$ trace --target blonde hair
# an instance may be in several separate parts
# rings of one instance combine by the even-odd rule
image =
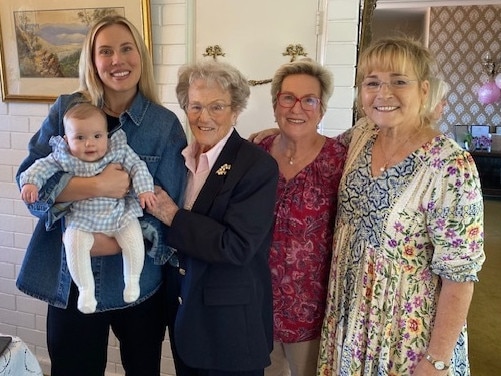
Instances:
[[[67,123],[70,119],[78,119],[80,120],[89,118],[92,114],[98,114],[102,117],[104,126],[107,132],[107,117],[105,113],[101,108],[94,105],[89,102],[75,102],[67,109],[63,117],[63,124],[66,129]]]
[[[96,71],[94,60],[94,53],[95,41],[97,33],[103,29],[111,25],[121,25],[127,28],[130,32],[132,36],[139,53],[141,61],[141,74],[138,85],[138,89],[146,98],[155,103],[160,104],[158,97],[157,90],[153,74],[153,65],[151,57],[145,43],[136,27],[128,20],[121,16],[113,15],[104,17],[96,22],[89,30],[83,43],[79,64],[79,91],[96,106],[100,106],[103,102],[104,92],[103,84]]]
[[[426,81],[429,82],[438,75],[438,68],[435,59],[428,49],[419,42],[410,38],[396,37],[377,40],[361,53],[357,67],[356,84],[358,88],[357,101],[358,109],[363,112],[362,107],[361,91],[360,88],[364,79],[372,72],[376,70],[382,71],[401,72],[405,71],[410,67],[415,74],[419,85]],[[431,112],[427,96],[421,96],[422,103],[420,107],[420,112],[421,124],[426,125],[430,124]]]
[[[439,112],[439,106],[444,104],[447,95],[450,89],[449,85],[443,79],[436,77],[430,79],[430,87],[428,96],[427,107],[428,107],[426,112],[430,114],[430,122],[433,123],[439,120],[442,113],[443,108],[440,108]]]

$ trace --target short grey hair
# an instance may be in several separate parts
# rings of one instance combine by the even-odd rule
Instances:
[[[190,85],[196,80],[200,79],[204,80],[208,83],[215,83],[223,90],[229,92],[231,97],[231,109],[239,113],[245,109],[250,95],[250,89],[248,81],[240,71],[233,66],[227,63],[210,60],[203,60],[193,64],[183,66],[179,69],[178,76],[178,82],[176,88],[176,93],[179,105],[185,110],[189,100],[188,93]]]

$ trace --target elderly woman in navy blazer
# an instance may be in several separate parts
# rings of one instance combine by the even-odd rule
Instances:
[[[169,226],[168,243],[177,250],[180,263],[180,283],[179,306],[175,320],[174,341],[174,355],[177,376],[263,375],[264,368],[270,364],[269,354],[272,348],[272,296],[268,256],[271,240],[278,170],[275,160],[267,153],[240,137],[234,127],[241,112],[246,106],[250,91],[247,80],[237,69],[225,63],[209,61],[199,63],[181,68],[176,90],[179,103],[186,113],[194,141],[182,152],[189,171],[183,208],[179,208],[163,190],[157,189],[157,206],[150,212]],[[177,281],[166,281],[172,284]]]

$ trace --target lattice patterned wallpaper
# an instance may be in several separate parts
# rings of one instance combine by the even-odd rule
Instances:
[[[494,126],[501,125],[501,101],[488,105],[481,104],[477,98],[477,92],[480,86],[488,80],[488,75],[484,72],[481,62],[481,56],[488,50],[495,59],[501,59],[501,6],[495,5],[487,5],[485,6],[464,6],[432,7],[430,14],[430,24],[429,47],[436,57],[445,79],[451,87],[448,97],[448,105],[439,124],[441,131],[452,136],[456,125],[472,125],[476,124]]]

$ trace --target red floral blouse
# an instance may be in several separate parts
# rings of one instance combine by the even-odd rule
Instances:
[[[346,148],[339,138],[328,138],[316,159],[288,181],[280,174],[277,192],[277,200],[275,208],[275,216],[276,220],[269,261],[271,270],[274,303],[274,339],[285,344],[311,340],[319,337],[324,314],[326,294],[331,259],[333,228],[336,211],[338,186],[341,177],[346,155]],[[275,136],[269,136],[261,142],[261,146],[269,152]]]

